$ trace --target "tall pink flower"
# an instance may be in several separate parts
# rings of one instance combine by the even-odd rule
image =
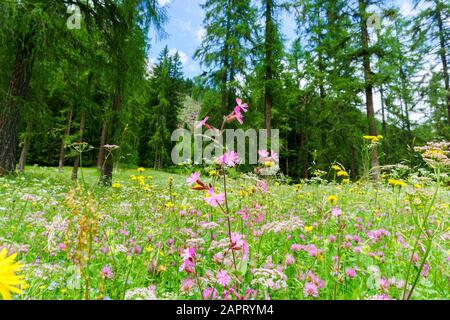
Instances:
[[[199,172],[195,172],[191,174],[189,178],[186,179],[186,182],[189,184],[187,185],[191,185],[195,183],[199,180],[200,176],[200,173]]]
[[[179,272],[185,271],[189,273],[193,273],[194,271],[194,267],[195,249],[193,248],[188,248],[186,249],[185,249],[181,255],[181,256],[183,259],[183,261],[180,267]]]
[[[225,165],[230,167],[234,167],[235,165],[239,163],[239,158],[238,154],[234,151],[229,151],[220,156],[217,161],[219,163],[217,164]]]
[[[242,111],[246,112],[248,111],[248,107],[247,103],[243,103],[241,99],[239,98],[236,99],[237,107],[239,107]]]
[[[225,193],[215,194],[214,188],[211,187],[208,191],[208,196],[203,199],[207,202],[207,203],[213,207],[217,207],[219,205],[223,204],[223,203],[225,199]]]
[[[201,128],[201,127],[206,125],[206,121],[210,118],[207,116],[205,118],[198,123],[196,127],[197,129]]]

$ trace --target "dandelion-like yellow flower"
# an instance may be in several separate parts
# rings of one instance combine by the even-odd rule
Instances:
[[[375,136],[367,135],[362,137],[364,138],[362,139],[369,140],[373,145],[373,143],[377,143],[381,141],[384,137],[381,135]]]
[[[340,171],[338,171],[337,174],[338,177],[348,178],[349,176],[349,175],[346,171],[342,170]]]
[[[145,171],[145,168],[141,167],[140,167],[136,170],[141,173]]]
[[[343,169],[338,165],[335,164],[330,167],[336,171],[340,171]]]
[[[0,253],[0,293],[4,300],[11,300],[11,293],[23,294],[23,291],[18,287],[26,285],[26,282],[23,280],[24,276],[22,275],[17,275],[16,273],[21,270],[23,266],[15,262],[17,254],[15,253],[7,257],[7,250],[5,247]]]
[[[209,174],[210,177],[217,176],[219,175],[219,172],[216,170],[211,170],[210,169]]]
[[[327,199],[330,204],[333,204],[337,202],[337,197],[333,195],[329,195]]]
[[[390,179],[389,178],[388,183],[391,185],[395,187],[396,186],[403,187],[407,184],[404,181],[395,179]]]
[[[313,226],[305,226],[304,229],[304,231],[308,233],[312,231],[314,228]]]
[[[170,208],[174,207],[174,204],[172,202],[168,202],[168,204],[167,202],[165,206],[168,208]]]
[[[302,186],[300,185],[302,184],[298,184],[294,185],[295,192],[296,190],[297,192],[300,191]]]
[[[112,184],[112,188],[119,189],[121,186],[121,184],[117,182],[116,182]]]

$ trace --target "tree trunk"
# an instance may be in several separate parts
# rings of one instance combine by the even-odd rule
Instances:
[[[367,115],[369,131],[369,135],[373,136],[377,136],[377,131],[375,119],[375,115],[373,101],[373,91],[372,74],[370,62],[369,41],[369,37],[367,25],[366,0],[359,0],[360,28],[361,26],[361,38],[363,61],[364,75],[365,87],[366,103]],[[380,171],[377,147],[373,146],[371,149],[371,179],[378,182],[380,175]]]
[[[26,159],[29,146],[29,142],[32,125],[32,121],[28,119],[27,123],[27,127],[24,140],[22,146],[21,153],[19,161],[19,170],[20,172],[24,172],[26,163]]]
[[[73,168],[72,173],[72,180],[77,180],[78,178],[78,171],[82,154],[78,154],[75,159]],[[84,110],[82,112],[81,110],[80,121],[80,138],[79,142],[82,143],[83,141],[83,137],[85,124],[86,114]]]
[[[264,96],[264,104],[265,126],[269,141],[271,138],[271,125],[272,115],[273,93],[272,87],[273,85],[272,81],[273,79],[273,53],[274,39],[273,16],[272,18],[273,7],[272,0],[266,0],[265,3],[265,62]]]
[[[443,67],[443,74],[445,87],[447,94],[447,100],[448,124],[450,127],[450,89],[448,69],[446,50],[445,37],[444,35],[445,31],[443,27],[443,23],[441,14],[442,14],[440,7],[438,2],[436,2],[437,12],[436,12],[438,24],[439,31],[440,53],[442,63]]]
[[[3,110],[1,110],[0,115],[0,176],[14,172],[16,164],[16,160],[18,132],[18,125],[20,109],[20,99],[24,98],[28,90],[29,84],[31,78],[33,63],[33,56],[32,52],[34,47],[33,38],[33,34],[26,35],[17,52],[13,71],[10,80]]]
[[[73,114],[73,108],[71,107],[67,115],[66,122],[66,126],[63,137],[62,138],[60,148],[59,162],[59,166],[58,167],[60,171],[62,171],[64,166],[65,160],[65,142],[67,138],[70,134],[72,120]]]
[[[384,137],[385,139],[387,136],[387,132],[386,113],[386,109],[384,97],[384,91],[383,84],[381,84],[380,87],[381,110],[382,114],[382,134]],[[388,161],[387,144],[388,143],[384,143],[383,146],[384,158],[383,156],[384,162],[385,163],[389,162]]]
[[[222,88],[221,89],[222,93],[221,98],[221,106],[224,114],[228,114],[228,104],[229,100],[228,83],[229,66],[230,62],[229,53],[229,43],[231,23],[230,20],[230,13],[232,5],[230,1],[227,1],[227,6],[226,11],[227,9],[226,33],[224,42],[223,55],[223,62],[221,79],[222,85],[221,83]]]
[[[115,133],[118,128],[119,124],[119,113],[122,101],[122,86],[119,82],[116,87],[116,90],[113,103],[111,119],[106,131],[105,145],[114,145]],[[112,150],[108,150],[108,154],[105,158],[103,162],[100,179],[100,184],[107,186],[110,186],[112,183],[112,178],[114,162]]]
[[[100,173],[102,170],[103,163],[104,159],[104,146],[106,143],[107,127],[107,122],[108,121],[104,120],[102,127],[99,150],[97,161],[97,168]]]

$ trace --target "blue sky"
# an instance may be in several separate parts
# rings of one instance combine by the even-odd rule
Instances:
[[[150,64],[154,63],[162,49],[167,45],[170,50],[179,52],[183,63],[184,72],[187,77],[194,77],[202,72],[201,68],[198,62],[193,59],[194,52],[199,47],[204,30],[202,26],[204,15],[200,5],[205,0],[158,0],[161,5],[167,6],[168,20],[165,29],[168,35],[166,39],[158,39],[154,38],[148,61]],[[284,12],[280,19],[282,23],[282,32],[288,41],[294,37],[294,31],[295,25],[293,17]],[[409,16],[412,12],[411,0],[390,0],[400,7],[402,13]]]

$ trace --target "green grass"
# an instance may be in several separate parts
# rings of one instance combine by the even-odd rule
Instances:
[[[114,173],[114,182],[121,183],[119,188],[99,187],[97,169],[84,168],[78,185],[70,180],[71,167],[60,172],[55,168],[28,167],[25,173],[12,178],[0,178],[0,245],[19,253],[17,259],[25,265],[23,272],[28,283],[22,295],[15,295],[15,299],[118,299],[154,296],[159,299],[201,299],[200,291],[208,288],[215,290],[217,299],[244,297],[248,289],[252,290],[247,298],[263,299],[268,295],[273,299],[364,299],[368,297],[402,299],[405,280],[409,271],[409,286],[413,284],[423,262],[428,272],[419,277],[412,299],[448,299],[449,263],[448,228],[450,190],[442,185],[436,200],[431,203],[436,184],[432,182],[419,188],[412,179],[402,188],[390,186],[385,182],[376,187],[370,183],[344,184],[334,183],[286,185],[270,178],[268,193],[264,192],[254,176],[235,175],[236,179],[228,179],[228,200],[232,233],[239,233],[246,244],[235,246],[236,269],[229,248],[229,238],[226,215],[217,207],[213,208],[204,201],[205,192],[192,190],[186,183],[186,175],[147,170],[141,174],[135,170],[122,170]],[[194,274],[179,269],[183,260],[180,254],[187,248],[195,248],[196,256]],[[431,232],[432,238],[420,237],[416,261],[410,263],[411,254],[421,225]],[[205,183],[213,183],[217,193],[224,192],[221,179],[211,179],[206,171],[201,178]],[[226,291],[216,280],[218,271],[225,271],[231,278]],[[110,278],[102,275],[102,269],[108,265],[114,274]],[[336,206],[343,211],[338,219],[330,212]],[[346,274],[349,268],[357,271],[354,279]],[[327,200],[331,194],[339,199],[333,204]],[[431,242],[429,256],[422,250]],[[226,293],[231,286],[237,295]],[[312,285],[318,294],[307,290]]]

